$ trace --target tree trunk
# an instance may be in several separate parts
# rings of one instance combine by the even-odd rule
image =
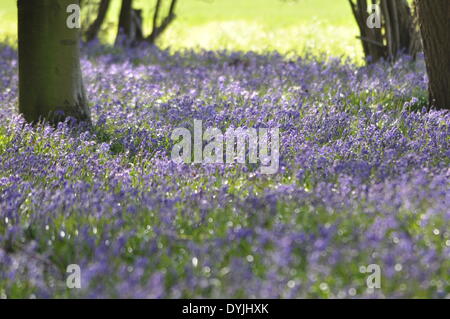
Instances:
[[[104,21],[111,2],[110,0],[101,0],[100,6],[99,7],[97,16],[94,22],[91,24],[86,33],[86,41],[88,42],[92,41],[98,37],[98,34]]]
[[[377,28],[369,28],[367,24],[367,20],[369,16],[368,11],[367,0],[359,0],[355,3],[351,0],[349,0],[353,13],[358,25],[360,32],[360,37],[362,44],[365,57],[369,60],[373,61],[377,61],[386,57],[381,30]]]
[[[429,93],[430,105],[440,109],[450,109],[450,0],[417,0],[416,2],[418,13],[420,28],[422,35],[425,58],[429,81]]]
[[[118,31],[115,44],[122,44],[129,45],[134,39],[134,32],[132,25],[133,21],[132,16],[133,16],[132,9],[132,0],[122,0],[122,3],[119,18]]]
[[[67,20],[70,14],[66,12],[68,6],[72,4],[79,4],[79,0],[42,0],[38,1],[18,0],[18,38],[19,60],[19,110],[28,122],[37,122],[44,119],[52,123],[61,121],[70,116],[77,119],[90,122],[90,116],[80,66],[79,39],[80,30],[76,28],[71,29],[67,25]]]
[[[370,62],[375,62],[382,59],[386,59],[394,62],[400,53],[405,53],[415,57],[420,48],[420,39],[414,23],[413,17],[407,0],[356,0],[356,3],[351,0],[349,0],[352,10],[360,31],[360,37],[366,59]],[[369,17],[368,8],[368,3],[378,5],[380,9],[380,27],[370,27],[367,22]]]
[[[157,0],[157,2],[153,19],[153,26],[151,34],[147,37],[147,41],[150,43],[154,44],[156,40],[167,28],[173,21],[176,18],[175,11],[177,0],[172,0],[169,9],[169,11],[166,17],[164,18],[159,26],[157,22],[159,17],[159,13],[161,5],[162,0]]]
[[[133,9],[133,16],[135,32],[135,42],[138,43],[139,43],[144,40],[143,25],[143,23],[142,10],[138,9]]]
[[[122,5],[120,13],[119,20],[118,32],[115,43],[117,45],[132,46],[137,44],[144,40],[143,29],[143,25],[142,10],[137,10],[132,8],[132,0],[122,0]]]

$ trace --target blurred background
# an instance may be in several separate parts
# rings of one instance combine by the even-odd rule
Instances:
[[[347,57],[359,61],[363,54],[360,41],[355,38],[359,32],[348,2],[344,0],[179,0],[176,12],[177,17],[164,34],[155,43],[162,48],[169,48],[173,50],[193,49],[258,51],[277,51],[284,54],[303,54],[307,52]],[[16,21],[17,17],[16,0],[1,0],[0,9],[0,40],[16,41]],[[107,15],[107,19],[100,33],[100,40],[113,44],[117,31],[117,22],[121,4],[121,0],[112,0],[111,7]],[[149,33],[156,0],[134,0],[133,8],[142,9],[145,33]],[[88,15],[85,10],[83,16],[86,20],[95,15],[95,11]]]

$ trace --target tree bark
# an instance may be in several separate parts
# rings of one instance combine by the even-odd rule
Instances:
[[[132,9],[132,0],[122,0],[122,3],[119,18],[118,31],[116,39],[116,44],[122,44],[129,45],[134,39],[133,21],[132,16],[133,16]]]
[[[382,59],[386,59],[394,62],[402,52],[415,57],[420,48],[420,39],[416,30],[412,14],[407,0],[356,0],[356,4],[353,0],[349,0],[350,5],[360,30],[360,37],[366,59],[370,62],[375,62]],[[368,4],[379,4],[381,28],[372,28],[368,26],[367,21],[369,16],[368,11]]]
[[[79,0],[42,0],[38,1],[18,0],[18,38],[19,60],[19,110],[24,116],[27,121],[33,123],[44,120],[54,123],[61,121],[70,116],[80,120],[90,122],[90,114],[82,78],[80,63],[79,42],[80,30],[76,28],[71,29],[67,25],[67,19],[70,14],[66,12],[68,6],[72,4],[79,4]]]
[[[98,34],[105,19],[111,2],[110,0],[101,0],[97,16],[93,23],[91,24],[86,33],[86,41],[88,42],[92,41],[98,37]]]
[[[367,20],[369,16],[368,11],[367,0],[357,0],[355,4],[353,0],[349,0],[350,5],[354,16],[358,25],[360,32],[360,37],[365,57],[371,62],[375,62],[382,59],[386,58],[386,51],[383,43],[383,39],[381,29],[375,28],[370,29],[367,25]]]
[[[122,0],[122,5],[120,13],[119,20],[118,32],[115,43],[117,45],[132,46],[137,44],[144,40],[143,29],[143,25],[142,10],[137,10],[132,8],[133,0]]]
[[[144,40],[143,23],[142,10],[138,9],[133,9],[133,16],[135,31],[135,39],[136,43],[139,43]]]
[[[147,41],[150,43],[154,44],[156,40],[167,28],[173,21],[176,18],[175,11],[177,0],[172,0],[169,9],[167,16],[165,17],[159,26],[158,25],[157,23],[159,15],[160,8],[162,0],[157,0],[157,2],[153,19],[153,26],[151,34],[147,37]]]
[[[158,22],[159,14],[159,13],[161,6],[162,0],[157,0],[155,8],[155,10],[152,23],[152,30],[156,30]]]
[[[416,0],[420,28],[422,35],[425,59],[429,81],[429,99],[430,105],[440,109],[450,109],[450,0]]]

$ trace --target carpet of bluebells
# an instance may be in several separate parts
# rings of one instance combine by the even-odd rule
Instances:
[[[422,57],[415,62],[405,57],[393,65],[382,63],[363,68],[343,59],[320,56],[288,57],[274,53],[196,52],[170,53],[152,48],[121,49],[97,46],[83,47],[82,68],[92,111],[93,125],[78,124],[70,119],[56,127],[45,125],[29,126],[17,112],[18,94],[17,51],[5,45],[0,45],[0,298],[88,297],[182,298],[200,297],[287,298],[320,297],[339,298],[450,297],[450,157],[449,136],[450,112],[425,110],[427,80]],[[175,127],[191,127],[194,119],[203,120],[204,127],[280,127],[280,168],[276,175],[261,175],[251,164],[175,164],[170,156],[173,143],[169,136]],[[366,288],[367,273],[361,271],[371,263],[381,266],[381,289]],[[82,270],[81,289],[68,289],[66,266],[77,263]]]

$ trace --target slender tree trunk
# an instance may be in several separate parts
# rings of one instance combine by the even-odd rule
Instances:
[[[153,44],[155,41],[157,36],[156,35],[156,31],[158,28],[158,21],[161,4],[162,0],[157,0],[153,17],[152,24],[152,31],[147,40],[148,41]]]
[[[37,122],[41,120],[47,120],[53,123],[61,121],[70,116],[79,120],[90,121],[90,116],[80,66],[79,39],[80,30],[76,28],[71,29],[67,25],[67,20],[70,14],[66,12],[68,5],[79,4],[79,0],[42,0],[38,1],[18,0],[18,32],[19,64],[19,110],[28,122]]]
[[[137,44],[144,40],[143,29],[142,22],[143,24],[142,14],[142,10],[137,10],[132,8],[133,0],[122,0],[122,5],[120,13],[119,20],[118,32],[115,43],[118,44],[128,46],[132,46]]]
[[[136,34],[135,35],[135,39],[136,43],[138,43],[144,40],[143,23],[142,10],[138,9],[133,9],[133,13],[134,25]]]
[[[172,0],[169,9],[167,16],[163,19],[160,25],[159,26],[157,22],[159,17],[159,13],[161,5],[162,0],[157,0],[157,2],[153,19],[153,26],[151,34],[147,37],[147,41],[150,43],[154,43],[158,37],[162,34],[173,21],[176,18],[175,11],[177,0]]]
[[[450,109],[450,0],[416,0],[420,27],[422,35],[425,57],[429,81],[429,89],[430,105],[440,109]]]
[[[157,0],[155,8],[155,10],[152,23],[152,31],[156,30],[158,23],[159,14],[161,6],[162,0]]]
[[[387,58],[385,47],[383,42],[383,38],[382,34],[381,29],[377,28],[370,28],[367,24],[367,20],[369,16],[368,11],[367,0],[356,0],[355,4],[353,0],[349,0],[350,5],[354,16],[358,25],[360,32],[360,37],[366,59],[370,59],[371,62],[375,62],[381,59]]]
[[[392,61],[396,60],[400,53],[405,53],[415,57],[420,47],[420,38],[416,29],[411,11],[407,0],[356,0],[356,2],[349,0],[350,5],[360,30],[362,44],[366,58],[370,58],[369,62],[375,62],[381,59],[386,59]],[[380,9],[379,15],[380,27],[369,26],[367,21],[369,17],[368,9],[370,4],[374,4],[378,5]]]
[[[89,42],[97,38],[102,25],[106,17],[111,1],[109,0],[101,0],[97,16],[93,23],[91,24],[86,33],[86,41]]]
[[[127,45],[134,41],[133,23],[132,0],[122,0],[122,3],[119,18],[118,31],[116,39],[116,44],[125,44]]]

